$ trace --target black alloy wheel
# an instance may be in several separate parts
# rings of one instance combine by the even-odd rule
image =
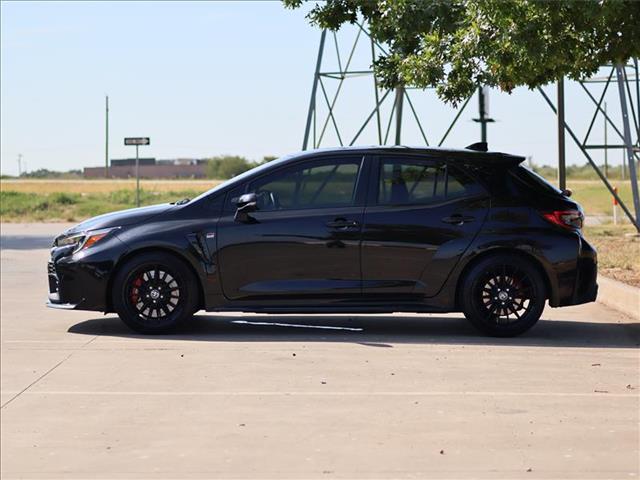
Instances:
[[[491,268],[488,268],[479,283],[484,283],[481,295],[473,298],[479,302],[478,308],[483,309],[487,318],[499,324],[505,324],[519,320],[532,308],[531,296],[533,289],[530,277],[516,266],[504,264],[497,264]]]
[[[180,307],[180,286],[176,278],[176,274],[171,272],[164,266],[156,265],[151,267],[143,266],[130,276],[127,285],[128,293],[131,305],[136,309],[141,320],[149,322],[156,320],[161,321],[172,313],[175,309]]]
[[[114,308],[122,320],[131,328],[142,333],[165,333],[174,329],[191,318],[198,306],[198,287],[194,275],[185,263],[169,254],[158,252],[148,252],[132,258],[119,269],[114,281],[112,294]]]
[[[537,268],[525,259],[517,255],[500,254],[483,259],[469,271],[462,283],[461,304],[465,316],[478,328],[484,332],[494,336],[508,337],[518,335],[532,327],[538,320],[543,311],[546,298],[545,286],[541,275]]]

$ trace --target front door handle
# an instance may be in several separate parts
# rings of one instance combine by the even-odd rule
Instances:
[[[471,216],[467,216],[459,214],[453,214],[453,215],[442,218],[442,222],[455,225],[462,225],[469,222],[473,221],[475,218]]]
[[[334,229],[344,229],[358,227],[360,223],[354,220],[350,220],[343,218],[337,218],[334,220],[326,223],[327,227]]]

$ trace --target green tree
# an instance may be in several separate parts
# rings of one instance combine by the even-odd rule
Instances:
[[[227,179],[236,176],[254,167],[246,158],[239,156],[219,156],[209,159],[206,168],[208,178]]]
[[[66,178],[70,179],[82,177],[82,170],[70,170],[65,172],[49,170],[49,169],[42,168],[28,172],[22,172],[20,178]]]
[[[634,0],[421,0],[329,0],[316,5],[307,16],[313,25],[336,31],[344,24],[364,20],[368,23],[372,37],[389,49],[373,66],[384,87],[393,87],[401,84],[423,88],[435,86],[438,94],[443,100],[455,103],[469,97],[480,84],[496,87],[508,93],[521,84],[533,88],[549,83],[563,76],[578,79],[595,73],[602,64],[621,61],[640,56],[640,1]],[[282,0],[287,8],[298,8],[303,0]]]

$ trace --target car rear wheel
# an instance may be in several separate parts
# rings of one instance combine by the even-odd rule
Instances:
[[[519,335],[531,328],[539,319],[545,306],[546,290],[542,276],[536,267],[520,256],[511,254],[497,254],[483,259],[470,269],[463,281],[460,293],[460,303],[465,316],[472,324],[485,333],[493,336],[508,337]]]
[[[112,293],[113,307],[124,323],[134,330],[146,334],[166,333],[175,329],[189,320],[196,311],[198,303],[198,292],[197,281],[188,266],[182,261],[168,254],[159,252],[148,252],[135,257],[125,263],[118,271],[114,280]]]

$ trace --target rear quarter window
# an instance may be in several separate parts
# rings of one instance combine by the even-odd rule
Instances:
[[[531,190],[541,192],[552,195],[560,195],[563,193],[559,189],[550,183],[543,177],[523,166],[519,165],[511,170],[512,175],[520,185],[522,185]]]

